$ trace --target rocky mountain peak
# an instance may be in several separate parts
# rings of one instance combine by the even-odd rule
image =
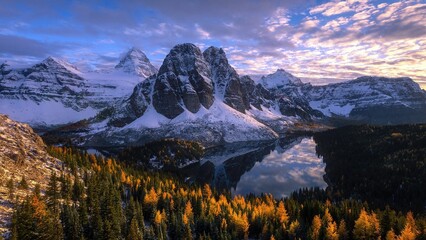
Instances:
[[[124,71],[124,72],[133,74],[146,78],[150,76],[155,74],[158,70],[152,65],[147,57],[144,53],[144,52],[139,49],[135,47],[132,47],[120,60],[120,61],[115,67],[115,69],[118,69]]]
[[[275,73],[270,74],[261,78],[261,83],[268,89],[279,88],[284,86],[293,85],[298,86],[303,85],[302,81],[301,80],[290,73],[289,73],[283,69],[277,69]]]
[[[210,64],[212,77],[215,83],[215,92],[223,97],[227,83],[229,82],[230,78],[238,78],[238,74],[236,72],[229,64],[225,53],[223,49],[211,46],[204,51],[203,55],[206,61]]]
[[[200,49],[193,44],[189,43],[177,45],[173,47],[165,59],[160,69],[154,85],[153,100],[153,105],[158,112],[170,119],[174,118],[180,114],[186,109],[192,113],[196,113],[203,106],[208,109],[214,103],[213,88],[209,63],[205,61]]]
[[[57,70],[61,71],[65,70],[70,72],[74,74],[81,74],[77,67],[62,59],[57,58],[55,57],[49,56],[40,63],[35,65],[36,68],[41,66],[45,66],[47,69],[48,70],[54,71]]]
[[[216,96],[222,99],[226,104],[239,111],[245,114],[245,110],[250,108],[250,104],[244,93],[239,76],[233,67],[229,63],[225,53],[222,48],[218,48],[212,46],[205,50],[203,54],[204,58],[210,65],[212,78],[214,82]]]
[[[162,65],[159,71],[159,75],[163,74],[163,73],[172,71],[177,75],[186,75],[190,74],[194,70],[207,77],[210,77],[209,71],[210,71],[209,67],[207,63],[204,59],[203,55],[200,49],[195,45],[191,43],[185,43],[183,44],[179,44],[175,46],[171,49],[169,53],[164,60]]]

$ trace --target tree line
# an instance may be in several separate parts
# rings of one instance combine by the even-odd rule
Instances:
[[[350,199],[330,200],[321,189],[305,189],[295,193],[290,198],[278,199],[269,194],[231,197],[229,193],[219,192],[207,185],[187,184],[179,178],[169,173],[145,170],[133,167],[131,163],[93,155],[71,148],[53,146],[48,148],[50,154],[64,162],[64,168],[61,174],[52,174],[46,191],[42,194],[38,187],[22,201],[16,203],[11,230],[11,239],[269,239],[426,239],[426,218],[422,215],[392,210],[389,206],[383,209],[372,209],[368,203]]]

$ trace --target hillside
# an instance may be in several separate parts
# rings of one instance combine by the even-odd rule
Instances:
[[[52,157],[48,153],[47,148],[40,137],[26,124],[15,122],[4,115],[0,115],[0,233],[5,231],[6,223],[10,222],[10,218],[12,213],[12,204],[16,198],[21,199],[38,185],[43,192],[46,188],[49,177],[53,171],[59,173],[62,166],[62,161]]]

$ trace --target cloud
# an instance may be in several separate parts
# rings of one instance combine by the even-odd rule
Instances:
[[[350,4],[346,1],[338,1],[336,2],[329,2],[318,6],[311,9],[309,12],[312,15],[320,13],[325,16],[329,16],[336,15],[348,12],[353,11],[350,6]]]
[[[316,6],[312,0],[292,1],[230,1],[226,0],[210,1],[181,1],[177,5],[165,0],[84,1],[41,1],[8,0],[0,9],[0,41],[5,42],[0,47],[1,58],[28,55],[42,59],[47,55],[60,55],[79,63],[82,59],[90,65],[111,66],[113,61],[99,56],[118,56],[130,46],[138,46],[144,50],[153,63],[159,65],[170,49],[176,44],[186,42],[196,43],[203,48],[212,45],[225,48],[231,63],[241,74],[266,74],[272,72],[277,68],[285,68],[297,76],[322,83],[326,81],[341,81],[362,75],[411,76],[418,81],[426,81],[426,70],[424,70],[426,34],[426,29],[423,25],[426,20],[426,4],[414,0],[383,3],[365,0],[330,1]],[[11,45],[16,40],[16,45]]]
[[[41,57],[46,57],[46,56],[62,49],[63,47],[57,44],[50,44],[48,45],[42,42],[27,38],[18,36],[8,35],[0,35],[0,53],[8,55],[28,56]]]

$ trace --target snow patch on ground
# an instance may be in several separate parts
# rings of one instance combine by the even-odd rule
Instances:
[[[137,119],[131,123],[125,126],[123,129],[129,129],[150,128],[157,128],[161,126],[163,124],[165,124],[171,120],[162,115],[158,113],[152,105],[150,105],[142,116]]]
[[[260,110],[256,108],[253,106],[251,106],[251,109],[247,111],[247,114],[255,118],[261,119],[264,120],[278,120],[283,118],[283,115],[278,111],[272,107],[271,108],[267,108],[262,105],[261,106],[262,110]]]

